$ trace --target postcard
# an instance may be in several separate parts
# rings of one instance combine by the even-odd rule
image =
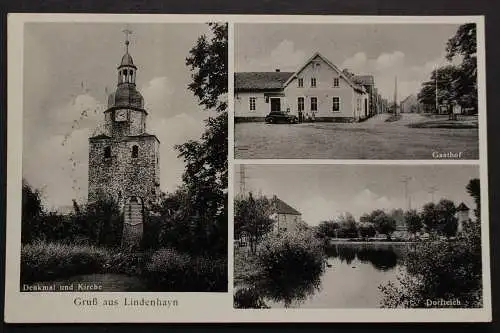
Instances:
[[[393,17],[333,16],[33,14],[8,14],[8,124],[7,241],[5,319],[9,323],[108,322],[483,322],[491,320],[485,73],[484,18],[480,16]]]

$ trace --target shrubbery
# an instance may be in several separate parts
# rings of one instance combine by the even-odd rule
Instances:
[[[21,281],[27,283],[69,277],[75,275],[95,273],[103,272],[111,257],[111,253],[105,249],[92,246],[72,245],[68,245],[57,243],[47,243],[39,241],[31,244],[26,244],[21,247]]]
[[[194,257],[186,253],[181,253],[173,249],[164,248],[155,252],[146,266],[143,274],[153,291],[170,291],[211,292],[227,290],[227,260],[215,259],[207,257]]]
[[[311,233],[307,232],[300,234],[294,234],[286,233],[282,235],[276,235],[270,234],[259,244],[257,252],[257,264],[259,268],[255,283],[256,288],[265,296],[276,301],[284,301],[285,306],[289,306],[293,300],[302,300],[319,288],[320,282],[320,277],[325,268],[325,257],[322,245]]]

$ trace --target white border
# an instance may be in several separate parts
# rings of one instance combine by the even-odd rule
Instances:
[[[486,118],[484,17],[480,16],[342,16],[202,15],[112,14],[108,15],[86,14],[8,14],[8,112],[7,169],[8,173],[7,192],[7,204],[5,321],[11,323],[82,322],[482,322],[491,321],[491,297],[489,249],[489,229],[487,172]],[[477,22],[478,46],[478,76],[480,160],[448,161],[444,160],[408,161],[380,160],[234,160],[234,115],[229,113],[229,132],[228,195],[231,199],[234,193],[233,180],[234,163],[271,164],[405,164],[409,165],[424,164],[480,164],[482,208],[483,281],[484,307],[480,309],[268,309],[262,310],[232,309],[233,229],[231,217],[228,228],[229,272],[230,289],[228,293],[81,293],[80,296],[100,298],[98,299],[149,296],[179,299],[180,307],[167,309],[156,307],[142,308],[122,307],[75,307],[72,299],[78,294],[58,293],[19,293],[20,233],[22,161],[23,59],[24,34],[23,25],[27,22],[71,22],[202,23],[209,21],[229,21],[229,79],[228,100],[229,110],[233,110],[234,23],[339,23],[352,24],[387,23],[416,24]],[[228,214],[232,217],[234,206],[230,199]]]

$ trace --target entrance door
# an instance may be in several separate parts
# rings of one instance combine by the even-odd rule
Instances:
[[[271,105],[271,112],[277,111],[281,111],[280,105],[281,107],[280,98],[272,98],[270,99]]]
[[[364,104],[365,116],[369,115],[368,114],[368,110],[367,101],[369,100],[365,99],[364,100]]]
[[[139,224],[143,222],[142,209],[142,204],[138,198],[136,197],[131,197],[127,206],[126,205],[125,218],[125,223],[132,225],[134,225]]]

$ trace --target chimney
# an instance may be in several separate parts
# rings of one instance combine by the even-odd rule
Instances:
[[[278,68],[279,69],[275,69],[275,72],[280,72],[280,69]]]

